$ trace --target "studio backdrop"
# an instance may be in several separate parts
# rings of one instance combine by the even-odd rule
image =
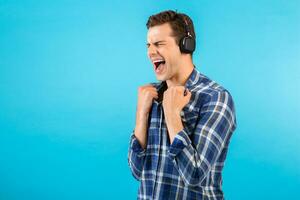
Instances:
[[[96,1],[44,1],[30,0],[18,1],[0,0],[0,200],[37,200],[70,199],[74,200],[119,199],[136,199],[139,184],[130,173],[127,161],[130,134],[134,128],[138,86],[156,81],[151,64],[147,57],[146,40],[147,29],[145,24],[149,16],[164,10],[171,9],[186,13],[193,19],[196,30],[197,47],[194,56],[194,63],[199,71],[222,85],[230,91],[235,102],[237,117],[237,128],[233,135],[224,169],[223,186],[226,199],[231,200],[300,199],[299,189],[300,183],[300,25],[300,1],[296,0],[283,1],[279,0],[213,1],[198,0],[186,1],[122,1],[118,0]]]

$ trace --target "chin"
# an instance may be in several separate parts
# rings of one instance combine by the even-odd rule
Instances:
[[[159,81],[166,81],[167,80],[165,76],[156,76],[156,79]]]

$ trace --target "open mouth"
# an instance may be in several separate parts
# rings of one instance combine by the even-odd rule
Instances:
[[[155,70],[156,72],[160,72],[162,69],[165,63],[166,63],[165,60],[158,60],[153,62],[155,67]]]

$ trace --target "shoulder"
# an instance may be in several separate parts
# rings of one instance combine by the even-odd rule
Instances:
[[[201,79],[198,83],[194,85],[192,94],[192,96],[194,92],[193,104],[199,109],[199,115],[203,120],[208,119],[212,119],[211,120],[229,124],[232,131],[236,129],[236,118],[234,102],[232,96],[229,91],[216,82],[201,74]]]
[[[191,88],[192,95],[193,93],[195,97],[194,99],[198,102],[194,102],[200,106],[201,107],[206,104],[213,104],[220,103],[225,104],[232,108],[234,107],[233,98],[229,91],[222,86],[220,84],[201,73],[199,73],[199,79]]]

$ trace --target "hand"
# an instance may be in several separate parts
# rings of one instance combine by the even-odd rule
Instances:
[[[183,108],[190,100],[191,96],[191,92],[187,90],[186,89],[186,94],[184,97],[184,93],[185,89],[183,86],[174,86],[169,88],[164,92],[163,103],[163,107],[165,116],[171,144],[173,140],[177,133],[183,129],[183,125],[181,120],[180,113]]]
[[[147,85],[139,87],[138,92],[138,96],[137,113],[139,115],[148,115],[152,105],[153,99],[157,99],[158,98],[158,94],[156,88],[151,85]]]
[[[146,148],[147,140],[147,134],[148,120],[149,114],[153,101],[153,99],[157,99],[158,98],[158,94],[156,90],[156,88],[151,85],[147,85],[139,87],[138,92],[138,99],[136,115],[136,122],[134,134],[142,147],[144,149]]]
[[[179,115],[184,106],[188,103],[191,97],[191,92],[186,89],[186,94],[184,97],[184,93],[185,89],[183,86],[175,86],[168,88],[164,93],[163,99],[163,103],[164,113],[167,115],[173,115],[171,114]]]

